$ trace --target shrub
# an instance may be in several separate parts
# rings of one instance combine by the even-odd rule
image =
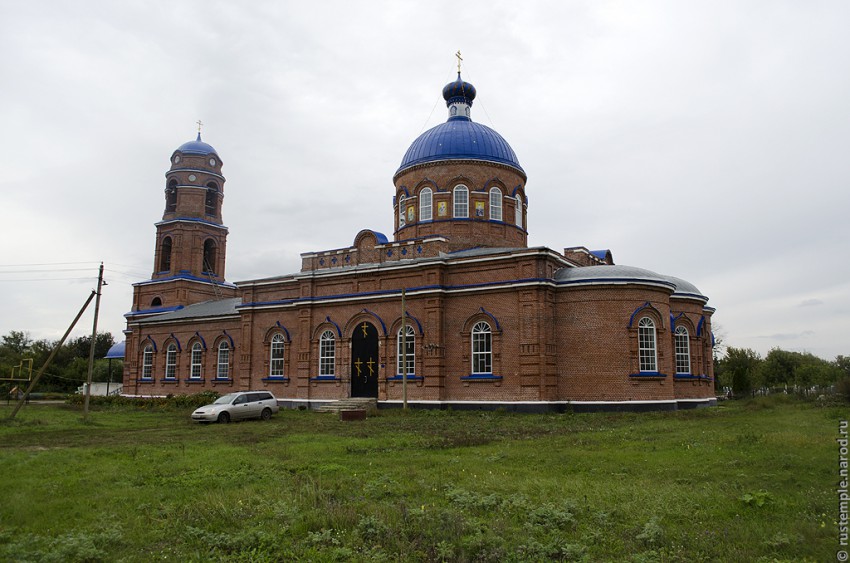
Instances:
[[[115,407],[133,407],[144,410],[169,409],[175,409],[179,410],[192,409],[211,403],[220,396],[216,391],[205,391],[196,394],[188,395],[170,395],[166,397],[129,397],[116,395],[104,396],[91,396],[89,403],[92,407],[110,408]],[[66,402],[71,405],[80,406],[84,404],[84,395],[77,394],[68,396]]]
[[[660,545],[663,539],[664,533],[657,516],[653,516],[644,526],[640,534],[636,535],[636,539],[648,547],[656,547]]]

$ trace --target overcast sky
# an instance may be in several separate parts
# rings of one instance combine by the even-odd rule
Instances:
[[[134,282],[151,278],[156,223],[162,216],[170,153],[196,135],[198,118],[204,121],[203,138],[220,154],[226,179],[223,218],[229,229],[226,278],[235,281],[298,272],[301,253],[351,245],[358,230],[370,228],[392,236],[392,178],[408,146],[421,132],[447,119],[440,89],[455,76],[455,51],[463,52],[463,77],[478,88],[471,118],[496,129],[511,144],[527,174],[529,245],[612,250],[616,262],[687,279],[711,299],[716,331],[728,345],[768,352],[772,347],[811,352],[827,359],[850,354],[850,32],[850,1],[487,2],[85,1],[0,1],[0,335],[22,329],[35,338],[59,339],[96,284],[98,262],[105,262],[106,276],[99,326],[120,338]],[[73,335],[91,333],[92,306]]]

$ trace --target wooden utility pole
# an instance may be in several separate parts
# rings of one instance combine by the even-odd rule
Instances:
[[[406,310],[405,299],[406,293],[404,288],[402,288],[401,304],[402,310],[401,316],[402,320],[401,326],[402,342],[401,340],[402,354],[402,380],[403,402],[403,408],[405,411],[408,407],[407,402],[407,354],[406,331]]]
[[[103,281],[103,275],[104,267],[102,261],[99,268],[98,284],[97,285],[94,316],[89,355],[87,379],[84,404],[84,417],[88,417],[90,396],[90,390],[92,383],[95,348],[97,335],[97,329],[101,292]]]
[[[48,367],[60,349],[82,315],[95,296],[95,292],[93,290],[90,295],[58,343],[57,343],[47,359],[27,388],[23,395],[19,400],[9,417],[10,419],[14,418],[20,409],[27,400],[32,390]]]

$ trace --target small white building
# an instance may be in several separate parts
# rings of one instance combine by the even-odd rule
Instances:
[[[91,385],[90,396],[100,396],[117,395],[121,394],[123,387],[122,383],[114,382],[93,382]],[[77,394],[85,394],[86,383],[77,388]]]

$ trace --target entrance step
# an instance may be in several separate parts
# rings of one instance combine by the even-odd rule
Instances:
[[[377,408],[377,399],[373,398],[347,398],[322,405],[314,410],[316,412],[337,413],[341,411],[356,410],[364,410],[368,412]]]

